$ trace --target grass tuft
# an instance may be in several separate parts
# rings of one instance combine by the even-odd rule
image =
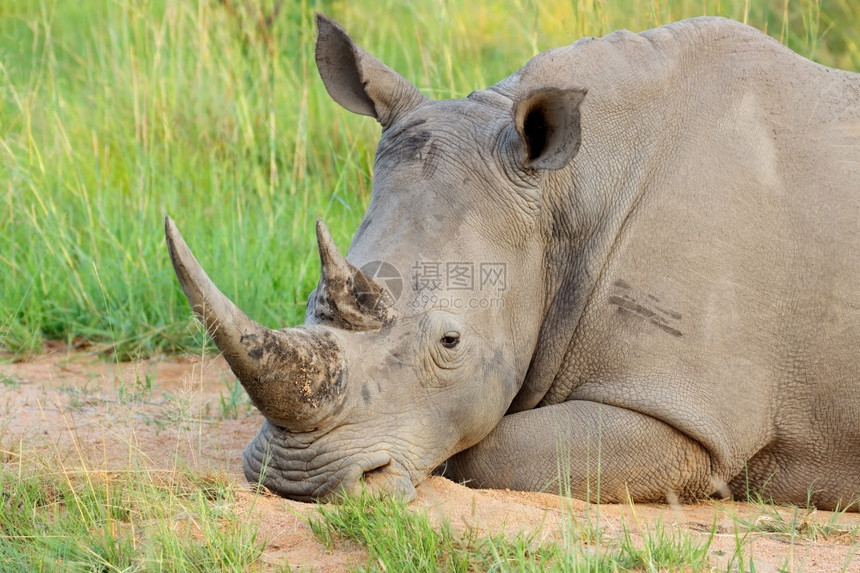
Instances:
[[[255,524],[231,509],[235,500],[233,482],[224,475],[144,471],[103,472],[47,463],[37,464],[31,462],[27,468],[21,463],[0,467],[0,569],[22,571],[58,570],[79,571],[113,571],[136,570],[185,571],[244,570],[257,561],[264,548]]]
[[[825,521],[819,520],[817,510],[810,504],[805,507],[791,506],[778,506],[760,499],[754,499],[750,502],[758,509],[758,515],[749,519],[735,518],[738,522],[750,532],[770,535],[794,542],[800,540],[813,542],[818,541],[840,539],[851,545],[860,539],[860,526],[843,524],[839,522],[851,508],[850,506],[831,513]]]
[[[716,522],[709,536],[702,539],[691,533],[657,524],[639,527],[636,533],[624,526],[618,536],[610,536],[601,531],[578,531],[583,525],[567,515],[567,531],[557,541],[538,542],[536,532],[523,532],[516,535],[486,535],[472,528],[458,534],[446,521],[434,527],[425,511],[410,510],[404,502],[396,498],[385,497],[379,498],[363,494],[356,497],[344,499],[337,504],[318,506],[319,517],[310,517],[309,524],[316,537],[329,548],[342,541],[356,543],[368,549],[369,558],[362,570],[409,571],[549,571],[708,570],[710,544],[716,530]],[[575,535],[569,533],[572,528],[579,532]]]
[[[625,526],[619,544],[619,562],[626,569],[653,571],[674,570],[680,565],[693,570],[706,570],[709,563],[709,552],[716,530],[716,522],[712,527],[709,537],[704,539],[676,526],[668,526],[659,521],[650,525],[637,527],[641,539],[641,543],[634,542],[632,532]]]

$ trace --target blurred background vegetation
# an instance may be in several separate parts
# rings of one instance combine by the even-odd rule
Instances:
[[[3,0],[0,4],[0,343],[18,359],[38,350],[46,338],[118,352],[120,357],[201,348],[203,338],[175,281],[161,231],[165,214],[171,214],[214,281],[253,317],[272,328],[301,322],[306,298],[319,276],[312,223],[323,216],[344,252],[369,200],[373,154],[380,129],[373,120],[345,113],[327,97],[313,65],[314,11],[333,16],[365,47],[435,98],[459,97],[504,78],[542,50],[622,28],[638,31],[678,19],[706,14],[728,16],[760,28],[814,61],[847,69],[860,70],[860,4],[852,0],[429,0],[421,3],[402,0]]]

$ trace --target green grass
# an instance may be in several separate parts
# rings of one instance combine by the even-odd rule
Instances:
[[[709,565],[709,552],[711,543],[716,532],[716,521],[713,526],[708,537],[695,536],[689,532],[677,526],[669,526],[658,521],[649,526],[641,526],[637,528],[641,536],[641,542],[637,543],[634,539],[631,530],[624,525],[621,538],[618,543],[619,549],[618,562],[625,569],[656,571],[684,569],[688,568],[693,570],[706,569]]]
[[[637,523],[635,529],[623,525],[619,535],[607,534],[589,520],[579,521],[570,514],[563,516],[561,540],[537,543],[534,532],[512,536],[483,534],[471,529],[457,534],[446,521],[434,527],[425,511],[408,510],[405,503],[393,498],[376,498],[363,495],[343,500],[340,504],[319,507],[320,518],[311,518],[309,522],[317,538],[329,547],[339,540],[357,543],[367,548],[370,556],[362,570],[373,571],[546,571],[617,571],[710,570],[709,551],[716,525],[709,536],[699,535],[660,523],[649,524]]]
[[[434,98],[459,97],[511,74],[538,51],[623,27],[636,30],[703,13],[730,16],[762,28],[803,54],[830,65],[860,69],[860,7],[850,0],[738,0],[500,1],[288,1],[270,25],[260,24],[275,0],[85,0],[5,0],[0,6],[0,345],[20,356],[37,350],[44,338],[90,343],[123,357],[199,347],[202,339],[172,274],[162,236],[163,215],[171,214],[219,286],[259,321],[274,327],[301,322],[306,297],[318,279],[312,222],[323,216],[344,251],[369,199],[373,156],[379,130],[374,121],[341,111],[326,95],[313,65],[314,9],[335,17],[363,44]]]
[[[101,472],[60,463],[20,463],[6,463],[0,470],[0,571],[259,571],[266,546],[256,521],[235,507],[235,482],[225,475],[151,470],[143,464],[122,472]],[[447,523],[433,524],[425,511],[408,508],[405,502],[393,498],[362,495],[334,504],[318,506],[318,513],[307,519],[312,531],[327,548],[350,542],[366,548],[367,558],[360,571],[553,571],[594,572],[611,571],[710,570],[708,553],[711,537],[657,524],[636,524],[635,530],[624,527],[619,535],[611,535],[565,514],[562,538],[538,542],[535,532],[512,535],[485,533],[470,529],[458,533]]]
[[[143,456],[130,455],[134,461],[126,472],[103,472],[57,460],[24,460],[9,447],[0,470],[0,571],[256,571],[273,564],[262,560],[267,544],[255,519],[236,507],[236,480],[225,475],[176,469],[161,472],[147,467]],[[601,526],[593,506],[580,516],[565,508],[555,523],[548,519],[544,527],[558,526],[556,535],[538,538],[539,530],[507,534],[468,529],[457,531],[446,521],[431,520],[426,511],[409,507],[401,499],[362,495],[321,506],[307,519],[312,532],[323,545],[334,552],[353,544],[365,548],[367,559],[355,570],[420,572],[535,571],[605,572],[630,571],[713,571],[718,565],[711,560],[725,553],[711,549],[718,530],[716,516],[709,530],[699,531],[637,517],[634,504],[628,506],[634,516],[611,531]],[[761,516],[780,522],[776,528],[761,518],[734,517],[734,553],[728,557],[727,570],[755,571],[752,543],[756,536],[769,536],[791,542],[839,538],[856,547],[858,527],[840,525],[841,512],[819,523],[808,511],[797,510],[793,519],[784,517],[792,510],[759,503]],[[847,552],[844,570],[853,563],[853,552]]]
[[[143,467],[118,474],[71,468],[62,464],[31,464],[5,465],[0,470],[0,571],[242,571],[257,561],[264,548],[255,524],[233,510],[234,486],[229,478],[219,475],[182,472],[154,472]]]
[[[250,399],[238,380],[234,378],[232,381],[225,380],[225,385],[226,395],[222,389],[219,396],[219,413],[221,419],[237,419],[242,414],[246,414],[253,408]]]

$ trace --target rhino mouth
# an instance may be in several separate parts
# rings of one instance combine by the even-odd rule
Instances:
[[[417,497],[415,486],[424,476],[413,476],[392,453],[383,449],[357,449],[344,455],[342,447],[325,449],[319,437],[299,436],[265,422],[255,439],[243,451],[243,471],[249,483],[258,484],[283,497],[305,502],[336,500],[340,497],[358,495],[364,490],[372,494],[386,494],[399,496],[409,501]]]

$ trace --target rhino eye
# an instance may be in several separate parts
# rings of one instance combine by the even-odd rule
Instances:
[[[459,334],[455,332],[448,332],[439,340],[443,347],[450,349],[455,347],[459,342]]]

